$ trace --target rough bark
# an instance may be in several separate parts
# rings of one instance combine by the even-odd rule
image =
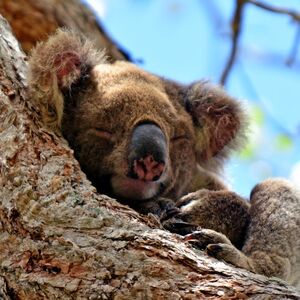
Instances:
[[[128,58],[126,53],[122,52],[108,36],[96,20],[92,12],[77,0],[13,0],[0,0],[0,13],[7,19],[11,26],[16,37],[21,44],[24,51],[28,53],[33,46],[39,41],[45,40],[51,34],[59,27],[66,27],[76,29],[94,41],[95,45],[100,48],[106,48],[108,56],[113,60],[120,60]]]
[[[214,259],[184,243],[181,237],[159,229],[159,225],[154,217],[144,217],[114,200],[98,194],[82,172],[79,165],[65,141],[43,128],[39,121],[38,113],[26,96],[26,69],[25,56],[19,49],[18,44],[5,21],[0,18],[0,201],[0,299],[217,299],[300,299],[300,293],[283,282],[276,279],[270,279],[239,269],[232,267]]]

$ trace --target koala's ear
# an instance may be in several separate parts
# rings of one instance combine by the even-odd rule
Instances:
[[[230,150],[238,147],[243,141],[247,120],[246,115],[241,104],[237,100],[230,96],[220,87],[212,84],[206,81],[202,81],[193,84],[187,88],[185,103],[187,111],[191,114],[196,130],[196,148],[198,161],[204,162],[212,158],[225,158]]]
[[[80,82],[80,78],[87,77],[91,68],[97,64],[105,62],[104,54],[95,50],[93,46],[79,34],[71,31],[60,29],[45,42],[40,42],[31,53],[29,61],[29,72],[28,76],[29,94],[32,99],[40,108],[43,122],[53,129],[60,128],[64,104],[63,93],[71,94],[72,89],[76,83]]]

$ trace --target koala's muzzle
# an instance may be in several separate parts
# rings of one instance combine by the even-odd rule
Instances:
[[[128,176],[132,178],[141,180],[146,181],[154,181],[159,180],[165,169],[167,158],[167,144],[165,136],[162,131],[157,125],[149,123],[144,123],[137,126],[133,131],[132,136],[129,147],[129,154],[128,161],[130,169]]]

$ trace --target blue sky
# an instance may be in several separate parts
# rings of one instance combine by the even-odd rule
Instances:
[[[247,4],[244,17],[243,31],[240,42],[240,49],[237,61],[230,75],[226,88],[229,93],[245,102],[253,120],[249,137],[250,142],[245,151],[234,156],[226,169],[226,173],[234,190],[247,196],[256,183],[270,176],[280,176],[291,178],[299,184],[300,170],[300,90],[299,85],[300,65],[299,52],[292,67],[286,65],[298,28],[289,17],[271,13]],[[84,0],[93,6],[110,36],[122,46],[142,68],[162,76],[186,83],[205,78],[218,83],[230,49],[230,23],[235,1],[231,0],[95,0]],[[277,6],[292,8],[300,12],[300,0],[264,0],[264,2]]]

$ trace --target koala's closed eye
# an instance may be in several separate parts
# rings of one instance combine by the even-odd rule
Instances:
[[[107,140],[112,141],[113,136],[112,132],[108,131],[108,130],[96,127],[96,128],[93,129],[93,133],[98,137],[102,139],[103,139]]]
[[[180,128],[176,129],[171,139],[171,142],[177,142],[175,141],[185,140],[189,139],[189,137],[187,133],[184,129]]]
[[[181,134],[183,135],[176,135],[171,138],[171,141],[174,142],[186,139],[188,139],[188,136],[185,134]]]

